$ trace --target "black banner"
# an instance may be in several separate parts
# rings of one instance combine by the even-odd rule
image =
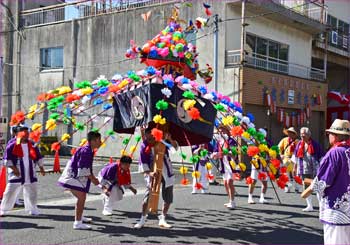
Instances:
[[[199,97],[194,98],[198,102],[194,105],[200,112],[201,120],[193,120],[183,108],[183,102],[187,100],[182,95],[184,90],[174,86],[171,90],[172,94],[170,98],[166,98],[160,90],[166,87],[164,84],[153,84],[149,83],[137,88],[115,95],[114,100],[114,112],[115,110],[113,130],[119,133],[133,133],[136,126],[140,126],[149,123],[153,124],[153,117],[160,113],[155,104],[160,100],[163,99],[169,103],[168,109],[162,112],[162,116],[167,120],[169,131],[174,139],[178,141],[181,146],[205,143],[209,142],[212,138],[214,126],[214,122],[216,117],[216,110],[209,100]]]

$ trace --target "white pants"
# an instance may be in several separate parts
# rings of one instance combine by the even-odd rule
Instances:
[[[206,166],[202,166],[201,164],[198,164],[198,172],[200,173],[200,177],[196,179],[197,178],[193,178],[193,190],[195,190],[195,186],[198,179],[198,183],[200,183],[203,187],[203,188],[207,190],[209,187],[209,185],[208,180],[206,176],[208,173]],[[193,166],[193,171],[197,171],[195,169],[195,166]]]
[[[325,224],[323,225],[324,231],[324,244],[350,244],[350,226],[340,226]]]
[[[10,211],[14,206],[21,188],[23,188],[23,195],[24,201],[25,211],[29,212],[33,212],[37,211],[37,184],[35,181],[34,183],[26,184],[22,185],[21,183],[7,183],[3,198],[1,204],[1,211],[4,212]]]
[[[113,186],[110,192],[109,198],[107,195],[103,195],[104,210],[109,211],[107,212],[112,212],[115,202],[122,200],[123,196],[123,193],[119,186]]]

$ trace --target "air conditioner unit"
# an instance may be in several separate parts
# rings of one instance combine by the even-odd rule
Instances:
[[[338,33],[336,31],[332,31],[331,34],[331,43],[334,44],[338,44]]]

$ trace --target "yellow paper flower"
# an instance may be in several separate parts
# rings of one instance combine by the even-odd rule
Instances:
[[[40,131],[42,128],[42,124],[38,123],[34,123],[36,124],[33,124],[31,129],[33,130],[31,131],[38,131],[36,130]]]
[[[41,103],[40,105],[40,109],[43,109],[45,107],[45,103]]]
[[[242,135],[242,137],[248,140],[250,139],[250,134],[248,132],[244,132]]]
[[[153,118],[153,121],[156,123],[158,123],[162,125],[164,125],[166,123],[166,119],[164,118],[162,118],[162,116],[158,114],[159,115],[155,115]]]
[[[208,171],[211,170],[213,166],[212,165],[210,162],[207,162],[206,165],[206,167]]]
[[[57,126],[55,121],[54,119],[50,119],[48,120],[47,120],[46,124],[45,129],[51,131],[49,130],[54,130],[56,127]]]
[[[34,119],[33,118],[35,114],[35,112],[28,112],[28,115],[27,113],[26,118],[30,119]]]
[[[104,142],[103,142],[100,147],[101,148],[102,148],[106,147],[106,143]]]
[[[287,172],[292,172],[293,170],[293,164],[291,163],[290,162],[287,166]]]
[[[181,166],[179,170],[180,173],[184,175],[187,174],[188,170],[188,168],[183,166]]]
[[[121,156],[126,156],[127,154],[126,150],[122,149],[121,152],[120,150]]]
[[[273,164],[269,164],[269,167],[271,171],[275,176],[277,172],[277,170]]]
[[[260,152],[268,152],[269,149],[267,145],[263,144],[259,144],[258,149],[259,147]]]
[[[67,133],[66,133],[62,135],[61,140],[62,141],[66,141],[72,137]]]
[[[226,116],[228,117],[224,117],[222,120],[223,125],[224,123],[224,126],[228,126],[233,125],[234,118],[231,116]]]
[[[251,158],[253,159],[249,162],[257,169],[259,168],[258,162],[257,162],[256,158]]]
[[[118,86],[120,89],[126,86],[127,84],[128,86],[129,81],[125,79],[121,81],[118,85]]]
[[[88,87],[80,89],[80,92],[84,95],[88,95],[92,93],[93,93],[94,90],[90,87]]]
[[[277,154],[276,151],[270,149],[268,152],[269,152],[269,156],[273,159],[276,158]]]
[[[112,104],[113,102],[113,96],[111,95],[109,95],[107,101]]]
[[[84,139],[81,139],[79,146],[83,146],[87,143],[87,139],[86,138],[82,138]]]
[[[134,145],[133,144],[130,148],[130,153],[133,154],[136,150],[136,146]]]
[[[267,163],[265,159],[261,157],[259,158],[261,163],[263,166],[264,167],[268,166],[267,165]]]
[[[25,116],[29,119],[32,119],[34,116],[36,112],[38,106],[39,105],[36,104],[32,105],[29,109],[29,111],[27,115]]]
[[[193,107],[195,107],[193,106],[197,103],[196,102],[195,100],[185,100],[183,104],[183,107],[186,111]]]
[[[246,171],[246,165],[245,164],[241,162],[240,164],[239,162],[239,166],[240,168],[243,172]]]
[[[197,179],[200,178],[201,175],[199,171],[195,171],[193,172],[192,173],[192,177]]]
[[[232,168],[235,169],[236,168],[236,164],[234,160],[232,160],[229,162]]]
[[[57,88],[59,96],[60,95],[61,95],[69,93],[72,91],[70,87],[66,86],[62,86],[62,87]]]

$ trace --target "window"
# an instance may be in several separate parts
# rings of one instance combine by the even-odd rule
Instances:
[[[348,45],[349,37],[349,23],[347,23],[330,15],[327,15],[327,24],[331,26],[332,27],[328,34],[328,42],[331,46],[348,51],[349,49],[349,43]]]
[[[53,48],[44,48],[40,49],[40,62],[41,70],[52,69],[59,69],[63,68],[63,47],[55,47]]]

